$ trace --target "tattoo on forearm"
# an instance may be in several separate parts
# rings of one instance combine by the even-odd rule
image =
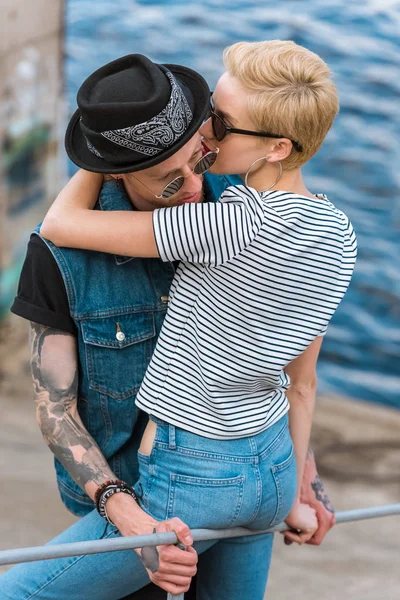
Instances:
[[[30,335],[31,355],[31,367],[38,422],[43,436],[48,446],[76,482],[84,489],[87,483],[92,482],[98,485],[107,479],[112,479],[114,475],[97,445],[85,428],[77,412],[78,370],[74,351],[76,342],[71,334],[45,326],[31,323]],[[65,350],[61,364],[54,360],[53,353],[62,342]]]
[[[155,573],[159,568],[159,554],[156,546],[148,546],[150,547],[145,547],[141,549],[140,553],[140,557],[143,565],[153,573]],[[156,529],[154,528],[152,533],[156,533]]]
[[[333,514],[334,513],[334,509],[324,488],[324,486],[320,478],[317,473],[314,480],[311,484],[311,486],[315,494],[317,500],[321,502],[327,510]]]

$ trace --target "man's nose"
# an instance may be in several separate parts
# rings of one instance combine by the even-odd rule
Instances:
[[[185,182],[183,188],[186,193],[190,195],[196,194],[201,190],[203,181],[203,175],[197,175],[192,172],[185,177]]]

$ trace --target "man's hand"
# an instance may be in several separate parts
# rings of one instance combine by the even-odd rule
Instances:
[[[318,522],[318,528],[312,537],[306,543],[313,545],[320,545],[328,531],[335,525],[335,519],[334,510],[317,471],[314,455],[311,449],[309,449],[304,470],[300,498],[302,503],[307,504],[315,510]],[[291,532],[283,532],[285,544],[290,545],[294,541],[298,541],[296,535]]]
[[[309,541],[316,531],[318,527],[318,523],[315,510],[308,505],[296,501],[285,521],[296,533],[290,532],[293,541],[301,545]]]
[[[197,573],[198,554],[192,546],[193,541],[189,527],[177,518],[172,518],[166,521],[158,522],[140,508],[138,504],[129,496],[125,494],[114,494],[107,502],[107,513],[122,535],[127,536],[132,536],[174,531],[178,538],[179,542],[186,546],[186,551],[174,545],[165,545],[135,549],[147,571],[151,581],[166,591],[176,595],[184,593],[189,590],[192,577]]]

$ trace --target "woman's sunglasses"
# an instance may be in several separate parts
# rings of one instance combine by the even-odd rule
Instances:
[[[231,127],[225,123],[223,119],[219,115],[214,112],[214,107],[211,99],[210,101],[210,114],[213,133],[215,137],[218,141],[222,141],[226,136],[227,134],[231,133],[254,136],[260,137],[279,138],[287,137],[287,136],[269,133],[267,132],[263,133],[240,129],[235,128]],[[296,151],[301,152],[303,151],[302,145],[292,139],[291,141]]]

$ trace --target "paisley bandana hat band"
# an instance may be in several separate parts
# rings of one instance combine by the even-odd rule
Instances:
[[[120,129],[104,131],[99,134],[114,143],[120,146],[148,156],[154,156],[175,144],[187,129],[193,118],[193,114],[182,90],[171,72],[167,70],[166,74],[171,84],[171,95],[168,104],[160,113],[149,120],[133,126]],[[103,158],[101,154],[85,136],[89,150],[99,158]]]

